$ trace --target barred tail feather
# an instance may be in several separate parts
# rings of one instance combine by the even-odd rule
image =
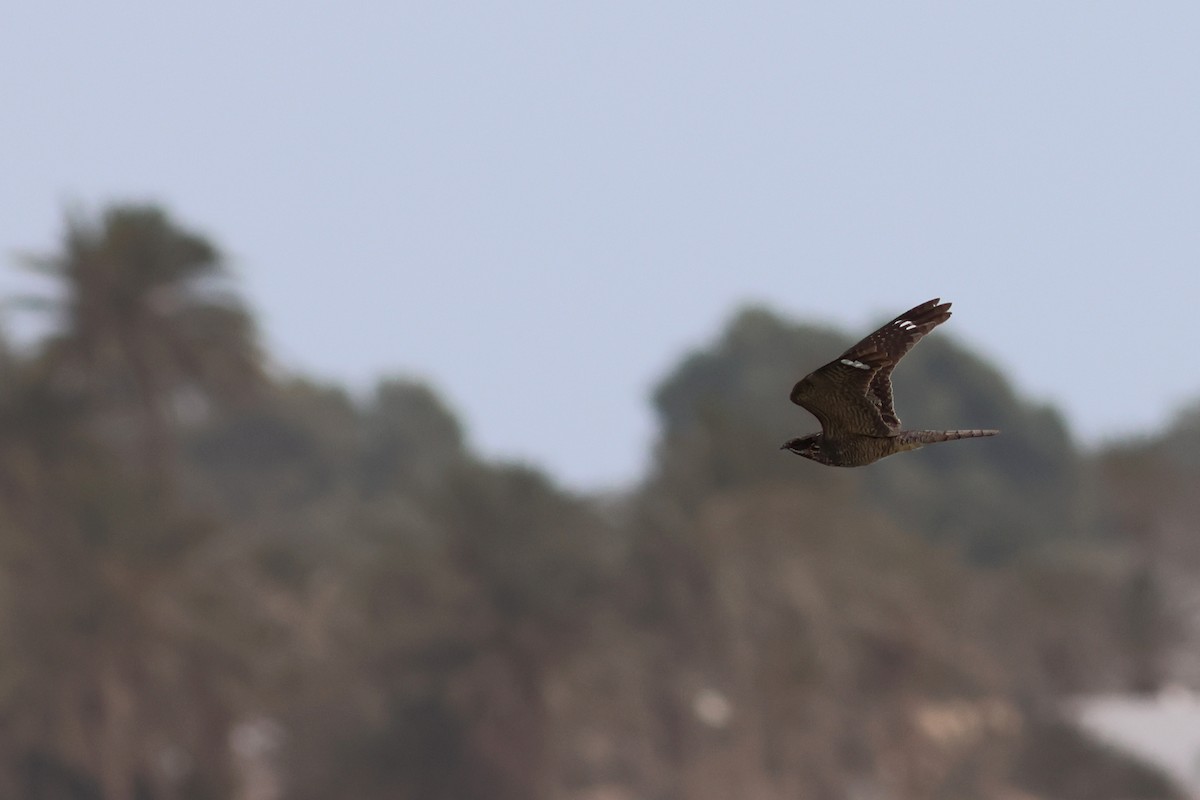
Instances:
[[[927,444],[943,442],[969,438],[984,437],[997,435],[1000,431],[995,429],[968,429],[964,430],[951,430],[943,431],[923,430],[903,431],[897,435],[903,450],[910,450],[919,448]]]

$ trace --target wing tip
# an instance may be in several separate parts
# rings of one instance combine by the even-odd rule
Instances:
[[[914,321],[919,325],[929,325],[930,329],[948,320],[952,315],[950,309],[953,303],[949,302],[941,303],[940,297],[936,297],[915,307],[898,318]]]

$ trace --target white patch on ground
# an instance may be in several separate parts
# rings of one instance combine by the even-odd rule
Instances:
[[[1190,792],[1200,797],[1200,694],[1183,689],[1170,689],[1152,698],[1112,695],[1082,699],[1073,704],[1074,717],[1082,728],[1097,738],[1160,768]]]

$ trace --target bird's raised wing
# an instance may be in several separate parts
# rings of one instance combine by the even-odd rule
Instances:
[[[889,437],[899,430],[900,422],[895,413],[890,375],[896,364],[923,336],[950,317],[950,303],[941,304],[937,297],[896,317],[850,348],[837,359],[806,376],[793,387],[790,399],[818,417],[826,436],[844,433]]]

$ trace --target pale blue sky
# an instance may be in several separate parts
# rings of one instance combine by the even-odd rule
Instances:
[[[484,454],[527,459],[580,488],[620,483],[641,472],[654,433],[649,389],[687,350],[710,340],[740,302],[765,301],[781,312],[865,330],[874,320],[936,295],[955,302],[956,318],[945,328],[1003,367],[1023,393],[1060,405],[1083,441],[1158,427],[1183,401],[1200,395],[1200,5],[1193,3],[564,3],[47,2],[0,11],[0,250],[52,248],[67,204],[153,199],[224,246],[263,325],[270,348],[284,366],[364,387],[383,374],[410,373],[430,379],[459,413]],[[797,409],[797,432],[813,422]],[[17,280],[5,269],[0,292]]]

